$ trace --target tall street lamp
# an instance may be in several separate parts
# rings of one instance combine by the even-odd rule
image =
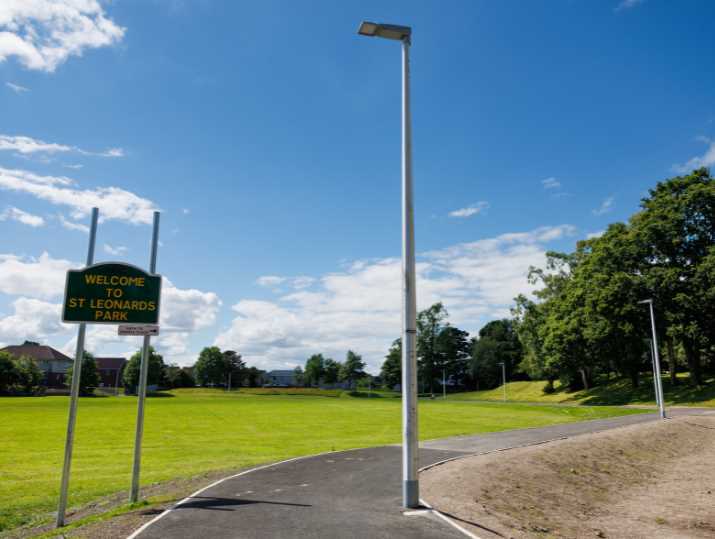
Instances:
[[[662,419],[666,418],[662,385],[658,347],[654,314],[653,299],[646,299],[648,300],[639,301],[638,304],[648,304],[649,306],[652,334],[653,358],[655,373],[655,378],[654,382],[655,386],[656,398],[658,402],[659,414]]]
[[[402,235],[403,239],[402,260],[402,288],[403,294],[402,331],[402,395],[403,429],[403,505],[407,508],[419,507],[418,458],[417,378],[416,357],[416,305],[414,227],[412,174],[409,57],[411,41],[411,27],[374,23],[365,21],[360,26],[358,31],[360,35],[396,40],[402,42]]]

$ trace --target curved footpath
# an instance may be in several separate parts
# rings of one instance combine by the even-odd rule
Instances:
[[[317,538],[408,538],[412,539],[457,538],[466,536],[444,517],[430,511],[401,512],[401,448],[396,445],[315,455],[257,468],[220,481],[196,493],[160,515],[132,534],[129,539],[190,538],[274,539]],[[615,418],[436,440],[421,443],[420,466],[425,467],[446,459],[542,443],[552,440],[658,419],[655,414],[640,414]],[[686,415],[713,412],[711,409],[669,409],[671,415]]]

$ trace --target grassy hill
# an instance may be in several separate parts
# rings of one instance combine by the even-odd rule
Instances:
[[[561,404],[614,405],[655,405],[653,377],[644,377],[637,389],[633,389],[629,380],[623,379],[606,381],[589,390],[571,391],[556,382],[554,393],[544,393],[545,381],[525,381],[511,382],[507,384],[507,400],[511,402],[527,402]],[[689,384],[688,374],[678,376],[678,385],[672,386],[669,379],[663,377],[663,390],[667,406],[696,406],[715,407],[715,378],[707,379],[704,385],[696,388]],[[490,390],[452,394],[448,398],[453,400],[498,401],[503,400],[503,386]]]

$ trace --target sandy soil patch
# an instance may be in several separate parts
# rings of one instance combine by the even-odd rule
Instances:
[[[543,538],[547,537],[648,539],[715,538],[715,416],[690,416],[625,427],[524,448],[464,458],[433,467],[421,474],[422,496],[435,508],[451,516],[481,538]]]

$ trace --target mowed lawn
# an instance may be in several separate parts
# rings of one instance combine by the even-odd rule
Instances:
[[[400,400],[395,398],[356,398],[341,396],[256,395],[206,390],[178,390],[165,397],[147,399],[142,472],[142,485],[211,471],[234,469],[314,453],[400,442]],[[50,520],[56,508],[69,402],[67,397],[8,398],[0,398],[0,532],[25,524],[38,524]],[[70,489],[70,507],[78,507],[106,495],[129,489],[137,398],[122,396],[80,399]],[[420,439],[426,439],[537,426],[638,413],[634,410],[600,407],[560,407],[425,400],[420,403]]]

